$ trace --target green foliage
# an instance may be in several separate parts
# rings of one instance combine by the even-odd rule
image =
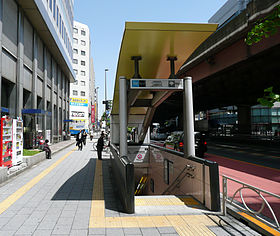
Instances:
[[[23,156],[32,156],[36,154],[42,152],[39,150],[33,150],[23,149]]]
[[[252,44],[260,42],[263,38],[267,38],[277,33],[280,26],[280,5],[278,5],[272,13],[265,17],[257,21],[252,29],[248,33],[245,42],[248,45],[252,45]]]
[[[261,41],[263,38],[267,38],[277,33],[280,26],[280,5],[278,5],[272,13],[265,17],[257,21],[251,31],[249,31],[245,40],[245,43],[250,46]],[[264,97],[256,99],[260,104],[264,106],[273,107],[274,103],[276,102],[280,102],[280,95],[273,92],[273,87],[270,87],[264,90]]]

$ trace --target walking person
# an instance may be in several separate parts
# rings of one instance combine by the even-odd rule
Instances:
[[[104,133],[102,132],[100,137],[99,138],[97,142],[97,149],[98,159],[101,160],[102,160],[102,152],[104,145]]]
[[[85,130],[85,128],[82,132],[82,141],[85,147],[86,143],[87,133]]]
[[[78,146],[78,150],[81,150],[82,152],[83,144],[82,135],[82,131],[81,130],[77,133],[76,138],[76,146]]]

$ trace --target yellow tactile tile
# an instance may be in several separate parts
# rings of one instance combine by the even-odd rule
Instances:
[[[182,226],[186,225],[186,223],[183,218],[179,215],[170,215],[166,216],[167,220],[173,225],[171,226]]]
[[[137,217],[121,217],[122,227],[127,228],[132,228],[130,227],[138,228],[139,226],[138,222]]]
[[[165,198],[136,198],[135,201],[135,205],[138,206],[161,206],[178,205],[200,205],[197,201],[192,198],[181,198],[167,197]]]
[[[140,217],[136,217],[139,227],[156,227],[152,220],[152,216],[142,216]]]
[[[106,217],[105,219],[105,223],[106,227],[111,228],[121,228],[122,226],[122,222],[120,217]]]
[[[167,216],[154,216],[153,215],[152,220],[155,226],[156,225],[158,227],[171,227],[172,225],[168,220],[166,217]]]

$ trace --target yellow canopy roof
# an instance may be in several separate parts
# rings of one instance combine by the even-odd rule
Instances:
[[[167,79],[170,74],[170,62],[166,60],[168,56],[176,56],[178,61],[175,61],[175,72],[177,72],[182,65],[198,46],[210,36],[217,29],[217,24],[205,24],[183,23],[162,23],[140,22],[125,22],[125,29],[120,50],[117,71],[116,75],[114,92],[112,114],[119,114],[119,77],[124,76],[129,80],[134,74],[134,63],[131,59],[132,56],[140,56],[143,58],[139,63],[139,72],[142,78],[149,79]]]

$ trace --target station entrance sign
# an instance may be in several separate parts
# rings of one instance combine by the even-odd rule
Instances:
[[[183,90],[183,79],[130,79],[130,89],[153,90]]]

